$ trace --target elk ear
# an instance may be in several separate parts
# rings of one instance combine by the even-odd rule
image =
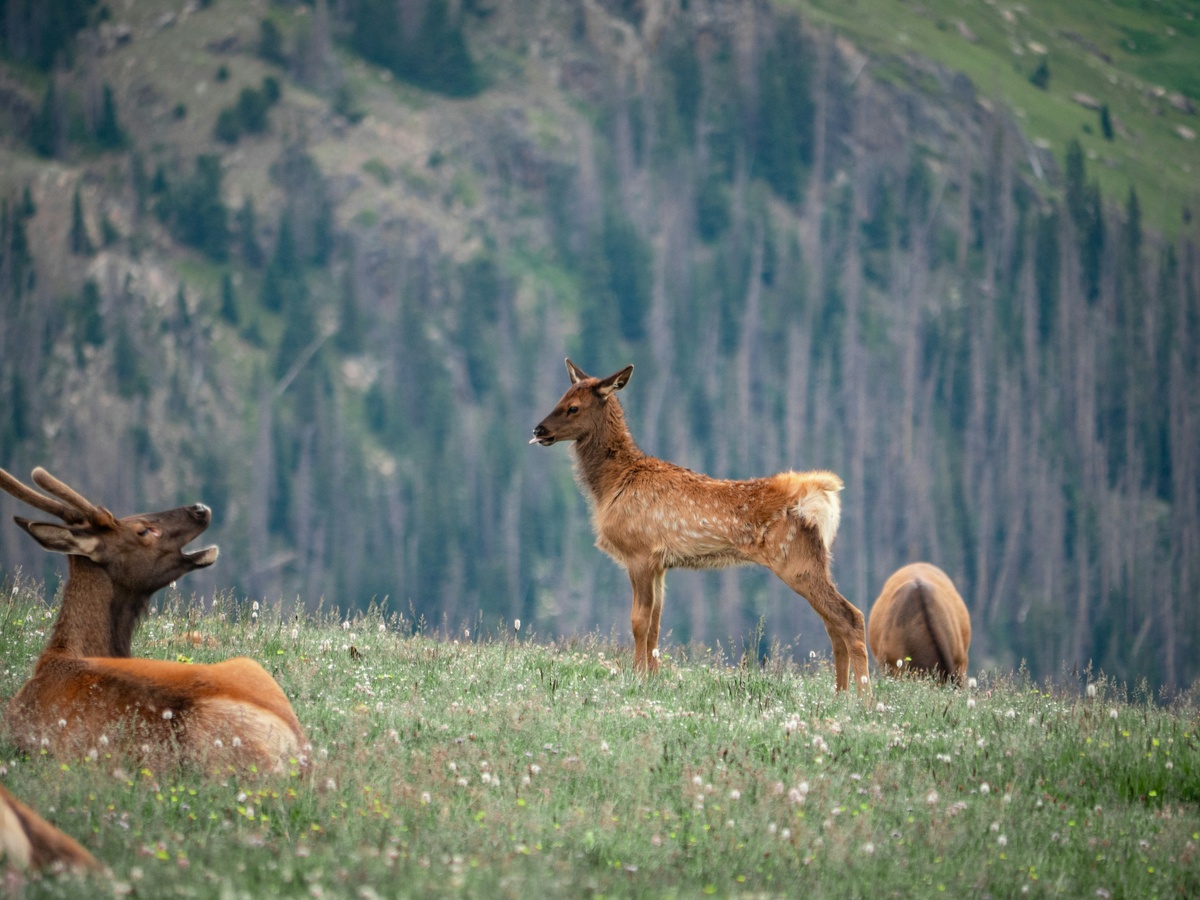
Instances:
[[[17,524],[37,541],[46,550],[72,555],[80,555],[99,562],[100,539],[95,536],[77,534],[68,527],[51,523],[31,522],[20,517],[13,517]]]
[[[604,379],[597,385],[596,390],[601,397],[606,398],[615,391],[621,390],[628,382],[635,367],[631,364],[618,372]]]
[[[572,384],[575,384],[589,377],[568,358],[565,361],[569,376]]]

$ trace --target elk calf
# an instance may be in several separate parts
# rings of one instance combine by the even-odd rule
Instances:
[[[910,671],[932,675],[944,682],[949,678],[960,686],[966,678],[971,631],[968,609],[949,577],[939,568],[929,563],[914,563],[901,568],[888,578],[870,613],[868,632],[871,651],[890,675],[897,676]]]
[[[829,472],[785,472],[766,478],[737,481],[716,480],[643,453],[634,442],[615,394],[629,382],[633,365],[601,380],[587,375],[568,359],[566,364],[572,385],[548,416],[534,428],[531,442],[548,446],[560,441],[573,441],[576,476],[591,507],[597,546],[627,570],[633,589],[632,627],[637,671],[654,671],[667,568],[712,569],[751,563],[765,566],[808,601],[824,622],[833,646],[837,691],[846,690],[851,668],[859,679],[859,690],[869,689],[863,615],[837,591],[830,574],[830,550],[839,524],[841,479]]]
[[[59,866],[80,871],[99,871],[102,867],[90,853],[75,840],[48,822],[0,786],[0,863],[11,869],[36,870]]]
[[[47,497],[0,469],[0,488],[29,505],[60,519],[63,524],[30,521],[16,516],[16,523],[46,549],[68,555],[69,574],[57,620],[31,677],[9,704],[4,725],[14,741],[29,752],[45,746],[58,755],[79,756],[115,740],[142,756],[175,756],[216,768],[227,764],[254,765],[269,769],[300,753],[305,738],[288,699],[263,667],[245,657],[205,666],[129,657],[134,628],[148,608],[152,594],[191,571],[212,565],[219,555],[216,546],[189,552],[182,549],[208,528],[212,512],[203,504],[116,519],[110,511],[89,501],[39,467],[32,481],[57,499]]]

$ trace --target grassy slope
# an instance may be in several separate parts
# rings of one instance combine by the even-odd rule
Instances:
[[[1049,147],[1061,164],[1069,140],[1077,138],[1090,158],[1089,175],[1099,180],[1106,199],[1123,204],[1132,184],[1138,191],[1144,221],[1171,235],[1179,228],[1182,206],[1197,208],[1200,142],[1184,140],[1176,130],[1180,125],[1200,133],[1200,117],[1173,109],[1158,89],[1200,99],[1200,10],[1191,1],[1143,2],[1136,0],[1071,0],[1053,3],[1009,3],[1002,0],[785,0],[800,7],[813,24],[827,24],[861,44],[873,58],[873,71],[887,70],[887,59],[922,55],[969,76],[980,95],[1001,103],[1018,117],[1028,139]],[[1098,113],[1081,106],[1071,98],[1079,91],[1107,104],[1124,130],[1110,142],[1102,137]],[[1047,91],[1036,89],[1028,80],[1039,60],[1038,45],[1046,51],[1051,75]],[[976,39],[973,43],[960,33],[960,21]]]
[[[103,754],[98,761],[25,759],[0,738],[3,782],[95,852],[113,871],[95,885],[49,879],[31,884],[27,896],[90,896],[149,891],[156,896],[377,896],[458,893],[490,896],[767,894],[842,896],[1014,895],[1024,890],[1073,896],[1172,896],[1200,891],[1195,855],[1200,854],[1200,752],[1194,703],[1167,711],[1101,682],[1095,700],[1041,692],[1028,683],[981,674],[979,689],[959,693],[914,683],[876,683],[874,700],[834,699],[828,666],[737,669],[704,651],[671,650],[663,675],[647,682],[630,674],[625,649],[598,639],[548,645],[511,630],[487,640],[438,640],[368,615],[343,626],[333,614],[297,622],[265,609],[255,623],[246,605],[225,597],[204,616],[172,595],[165,611],[151,616],[134,647],[141,655],[207,661],[247,653],[275,670],[315,745],[312,764],[276,778],[249,776],[207,780],[190,771],[151,771]],[[52,617],[36,584],[5,587],[0,605],[0,697],[11,696],[26,676]],[[216,644],[197,647],[178,636],[196,628]]]

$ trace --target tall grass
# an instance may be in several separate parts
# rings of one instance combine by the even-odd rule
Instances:
[[[1194,698],[1163,707],[1097,677],[1094,696],[1041,689],[1019,674],[978,673],[978,686],[961,692],[916,682],[876,681],[872,700],[833,697],[833,673],[824,662],[736,665],[705,649],[671,648],[658,678],[635,677],[626,648],[596,637],[549,643],[502,623],[487,637],[434,638],[401,619],[369,614],[344,623],[329,610],[301,617],[223,597],[204,611],[172,594],[141,630],[134,648],[139,655],[203,662],[244,653],[269,667],[289,695],[313,745],[310,763],[276,777],[251,773],[209,779],[189,769],[151,770],[106,751],[84,761],[20,756],[8,738],[0,738],[0,780],[110,865],[111,877],[46,876],[17,886],[28,896],[502,896],[935,896],[1195,896],[1200,893],[1200,727]],[[54,616],[38,584],[9,581],[0,597],[0,698],[12,696],[27,676]]]

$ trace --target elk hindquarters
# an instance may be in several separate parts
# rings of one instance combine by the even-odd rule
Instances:
[[[102,867],[85,848],[72,838],[48,822],[0,786],[0,864],[13,868],[38,870],[54,866],[60,866],[78,870],[98,870]]]
[[[950,578],[939,567],[926,563],[915,563],[903,567],[889,577],[870,612],[868,639],[872,653],[890,675],[899,676],[908,672],[931,675],[943,681],[951,679],[960,684],[966,677],[971,630],[968,610]]]

